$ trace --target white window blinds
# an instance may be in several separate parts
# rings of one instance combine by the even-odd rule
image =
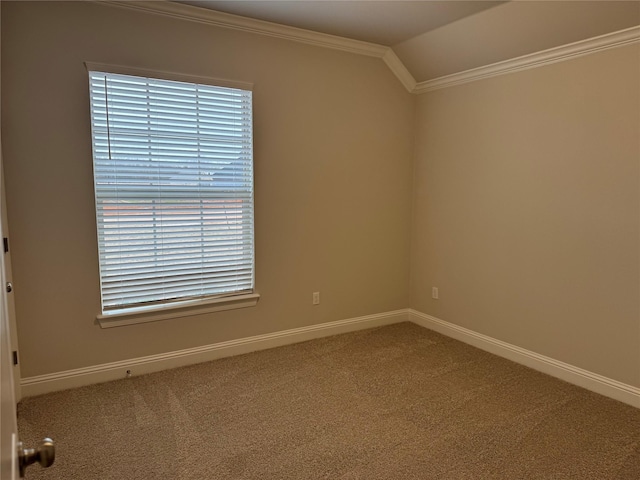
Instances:
[[[95,189],[101,286],[103,312],[122,308],[195,298],[253,292],[254,282],[253,183],[252,147],[252,93],[247,90],[89,71]]]

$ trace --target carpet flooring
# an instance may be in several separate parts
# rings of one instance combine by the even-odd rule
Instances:
[[[19,406],[19,430],[27,446],[50,434],[57,444],[57,462],[46,471],[36,464],[27,471],[27,479],[94,480],[181,479],[367,479],[640,479],[640,410],[571,385],[409,323],[402,323],[273,349],[149,375],[24,399]]]

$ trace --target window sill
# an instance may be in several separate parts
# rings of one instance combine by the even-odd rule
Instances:
[[[247,294],[206,300],[192,300],[172,303],[167,305],[146,307],[137,307],[114,311],[99,315],[96,318],[101,328],[109,328],[150,322],[198,315],[220,311],[252,307],[256,305],[260,297],[258,293]]]

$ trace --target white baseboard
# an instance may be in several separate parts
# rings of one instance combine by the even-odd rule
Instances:
[[[182,350],[93,366],[37,376],[22,378],[21,383],[23,398],[61,390],[125,378],[128,369],[135,376],[188,365],[205,362],[217,359],[301,342],[318,338],[407,321],[407,309],[394,311],[342,320],[250,337]]]
[[[636,407],[640,409],[640,388],[632,386],[528,350],[473,331],[409,308],[408,317],[411,322],[471,345],[486,351],[581,387]]]
[[[23,398],[36,395],[124,378],[128,369],[135,376],[281,346],[333,335],[409,321],[494,354],[521,364],[589,390],[640,408],[640,388],[629,385],[528,350],[467,329],[412,309],[394,311],[342,320],[234,340],[193,348],[49,374],[23,378],[21,382]]]

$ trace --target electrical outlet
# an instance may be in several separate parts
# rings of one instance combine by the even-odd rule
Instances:
[[[439,299],[439,296],[438,287],[432,287],[432,298],[435,299]]]
[[[320,292],[313,292],[313,302],[312,300],[313,305],[319,305],[320,303]]]

